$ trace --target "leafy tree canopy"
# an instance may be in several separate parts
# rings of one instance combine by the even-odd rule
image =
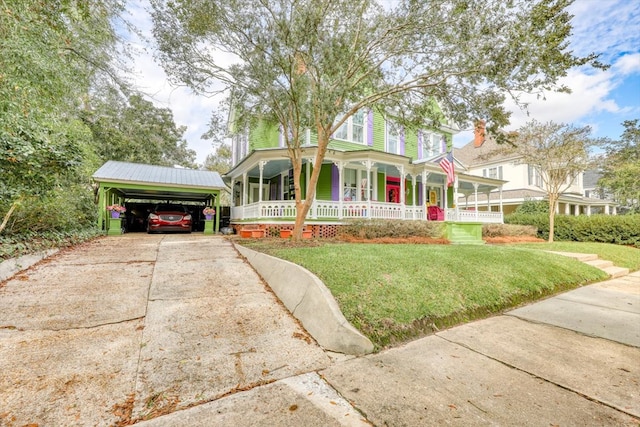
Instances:
[[[497,130],[508,124],[509,116],[503,104],[507,94],[516,100],[522,92],[569,91],[556,83],[572,67],[588,64],[603,68],[594,54],[579,58],[567,49],[571,17],[565,10],[572,0],[471,0],[378,2],[374,0],[224,0],[213,2],[195,2],[187,0],[151,0],[154,31],[159,48],[158,56],[168,74],[176,81],[205,94],[230,88],[236,121],[263,117],[281,124],[293,166],[297,213],[296,227],[299,231],[315,194],[315,188],[330,136],[347,118],[363,108],[380,108],[395,115],[403,124],[438,125],[445,120],[443,114],[460,124],[481,118],[488,122],[488,130],[498,135]],[[301,136],[305,128],[313,128],[318,134],[318,148],[305,204],[300,200]]]
[[[523,163],[535,168],[542,180],[543,186],[548,196],[548,210],[550,222],[549,241],[553,242],[554,220],[557,203],[560,195],[574,185],[578,176],[587,169],[590,161],[588,155],[590,148],[596,145],[598,141],[591,138],[591,128],[587,126],[580,128],[565,124],[560,124],[552,122],[542,123],[533,120],[522,127],[518,130],[515,144],[504,147],[503,151],[516,154],[521,158]]]
[[[138,94],[127,96],[113,87],[107,87],[103,92],[92,97],[92,108],[84,112],[83,116],[93,135],[94,150],[102,161],[115,160],[169,166],[179,165],[185,167],[195,167],[196,152],[187,148],[187,143],[183,136],[186,130],[184,126],[176,127],[170,108],[158,108]]]
[[[603,144],[606,150],[606,156],[602,164],[603,175],[598,184],[604,191],[613,194],[616,201],[633,211],[640,211],[640,119],[623,121],[624,130],[619,140],[615,141],[607,139]]]

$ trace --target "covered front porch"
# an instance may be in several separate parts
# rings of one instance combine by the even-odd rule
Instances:
[[[311,204],[307,217],[307,224],[333,223],[338,224],[350,219],[430,220],[477,223],[503,223],[503,210],[484,211],[475,206],[459,206],[455,202],[460,194],[474,194],[500,191],[504,181],[457,173],[454,186],[446,187],[446,177],[439,165],[432,160],[413,162],[408,157],[365,149],[357,151],[328,150],[321,169],[315,197]],[[267,149],[253,152],[226,175],[232,192],[231,223],[294,223],[296,212],[292,168],[285,149]],[[303,148],[303,164],[301,180],[301,197],[305,199],[316,151],[315,147]]]

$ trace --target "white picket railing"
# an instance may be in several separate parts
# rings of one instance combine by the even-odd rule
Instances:
[[[371,201],[354,202],[322,201],[318,200],[313,203],[306,219],[336,220],[365,218],[378,219],[417,220],[426,220],[425,206],[407,206],[396,203],[375,202]],[[231,208],[231,220],[242,220],[253,219],[258,220],[281,219],[294,219],[296,214],[295,201],[265,201]],[[461,222],[503,223],[503,212],[496,212],[454,209],[447,209],[445,216],[446,221]]]

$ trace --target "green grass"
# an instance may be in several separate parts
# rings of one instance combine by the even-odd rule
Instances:
[[[518,244],[518,246],[535,249],[557,251],[596,254],[602,259],[612,261],[616,266],[628,268],[632,271],[640,270],[640,249],[630,246],[625,246],[605,243],[583,242],[570,242],[560,241],[552,243],[536,243]]]
[[[511,307],[606,278],[606,273],[575,260],[520,246],[482,246],[320,243],[289,245],[267,239],[259,242],[245,242],[253,248],[303,266],[318,276],[332,292],[346,318],[379,348],[430,333],[436,330],[497,313]]]

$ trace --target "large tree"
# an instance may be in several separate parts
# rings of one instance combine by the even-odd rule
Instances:
[[[171,110],[167,108],[159,108],[139,94],[127,95],[114,87],[110,86],[92,97],[91,108],[84,112],[83,117],[92,132],[94,149],[101,161],[114,160],[169,166],[178,165],[191,168],[195,167],[196,152],[187,147],[187,143],[183,136],[186,130],[185,126],[176,126]]]
[[[61,188],[68,188],[69,180],[79,181],[91,135],[76,114],[93,81],[100,75],[112,74],[111,52],[116,40],[110,21],[121,9],[120,1],[84,2],[71,0],[47,1],[13,0],[9,2],[0,0],[0,109],[0,212],[3,216],[0,231],[5,228],[9,219],[17,208],[31,201],[50,197]]]
[[[588,168],[590,162],[589,155],[589,150],[599,142],[591,137],[591,128],[587,126],[580,128],[565,124],[560,124],[552,122],[542,123],[533,120],[522,127],[517,131],[514,145],[505,146],[504,151],[510,154],[518,154],[523,162],[533,168],[541,179],[543,188],[546,192],[548,198],[549,232],[548,242],[554,242],[554,225],[555,215],[560,195],[574,185],[578,176]]]
[[[488,121],[490,131],[507,125],[509,116],[502,104],[508,94],[518,102],[518,94],[553,90],[568,91],[555,83],[572,67],[588,64],[599,66],[596,55],[577,57],[567,50],[571,26],[566,8],[572,0],[496,0],[400,1],[391,3],[368,0],[223,0],[215,2],[195,2],[187,0],[151,0],[155,34],[159,48],[159,58],[171,77],[203,94],[232,88],[232,102],[236,118],[271,120],[281,125],[294,171],[297,216],[294,236],[299,238],[304,220],[313,201],[320,170],[331,135],[351,116],[366,108],[377,108],[394,113],[403,124],[439,125],[446,117],[462,124],[479,117]],[[300,199],[301,135],[306,127],[317,132],[317,150],[305,200]]]
[[[620,203],[622,207],[628,208],[633,212],[640,212],[640,123],[638,119],[623,121],[624,130],[619,140],[604,140],[604,146],[606,150],[606,154],[601,165],[603,174],[598,183],[599,187],[606,193],[613,194],[615,201]]]

